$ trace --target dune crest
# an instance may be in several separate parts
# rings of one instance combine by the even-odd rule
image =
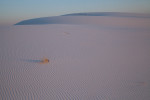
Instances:
[[[37,18],[26,20],[16,23],[15,25],[32,25],[47,24],[100,24],[104,23],[100,20],[100,18],[107,17],[123,18],[150,18],[150,14],[143,14],[131,13],[127,13],[111,12],[96,12],[98,13],[94,12],[96,13],[77,13],[69,14],[58,16],[47,17]],[[107,19],[103,19],[101,20],[105,20]]]

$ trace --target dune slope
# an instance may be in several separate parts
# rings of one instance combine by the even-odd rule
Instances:
[[[85,24],[70,24],[74,21],[71,16],[67,16],[70,18],[69,24],[66,24],[66,17],[60,16],[62,17],[57,17],[64,20],[61,24],[39,25],[16,25],[4,28],[0,30],[0,96],[0,100],[149,100],[150,96],[149,94],[150,90],[150,52],[150,27],[148,19],[138,18],[112,18],[104,17],[100,18],[99,15],[95,20],[95,16],[86,18],[82,16],[76,18],[82,20],[86,20],[90,18],[91,23]],[[49,63],[41,64],[40,63],[43,58],[49,59]],[[96,21],[102,21],[102,23],[97,24]]]
[[[130,18],[128,19],[137,18],[150,18],[150,14],[142,14],[130,13],[126,13],[110,12],[102,12],[96,13],[96,12],[94,13],[78,13],[68,14],[60,16],[47,17],[37,18],[26,20],[16,23],[15,25],[32,25],[47,24],[101,24],[103,20],[106,21],[111,21],[109,20],[113,18],[111,17],[114,17],[118,19],[118,20],[123,18]],[[102,20],[99,20],[100,19]]]

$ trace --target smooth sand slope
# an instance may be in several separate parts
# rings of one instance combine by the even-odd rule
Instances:
[[[124,25],[124,24],[128,23],[129,26],[129,23],[136,24],[141,20],[138,19],[142,18],[140,19],[146,19],[143,21],[149,20],[150,18],[150,14],[131,13],[127,13],[113,12],[90,12],[92,13],[88,12],[90,13],[78,13],[68,14],[60,16],[45,17],[30,19],[21,21],[15,24],[16,25],[31,25],[48,24],[77,24],[84,25],[82,24],[91,25],[91,24],[98,25],[113,24],[119,21],[120,23]],[[132,20],[133,19],[135,20]],[[130,22],[131,21],[133,22]],[[111,23],[112,22],[114,23]]]
[[[150,100],[150,53],[150,20],[147,18],[137,18],[103,17],[98,16],[96,20],[94,16],[89,16],[91,22],[88,24],[84,24],[80,23],[76,24],[60,24],[38,25],[24,25],[12,26],[0,29],[0,100]],[[45,57],[51,61],[48,63],[42,64],[38,63]],[[83,19],[83,16],[80,18]],[[76,19],[80,19],[79,17]]]

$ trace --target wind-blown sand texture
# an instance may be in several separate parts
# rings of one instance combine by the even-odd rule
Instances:
[[[84,20],[86,20],[84,24],[77,20],[78,24],[62,24],[34,25],[24,25],[12,26],[0,29],[0,100],[150,100],[150,53],[150,18],[135,18],[105,17],[93,16],[89,16],[90,22],[86,22],[87,15]],[[47,57],[50,61],[50,63],[44,64],[39,64],[39,63],[43,57]],[[75,19],[84,19],[84,16],[79,16]],[[63,18],[70,16],[62,16]]]

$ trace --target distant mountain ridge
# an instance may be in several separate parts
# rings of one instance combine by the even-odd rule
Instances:
[[[128,17],[143,18],[150,18],[150,14],[143,14],[133,13],[129,13],[113,12],[90,12],[86,13],[77,13],[67,14],[59,16],[46,17],[38,18],[31,19],[22,21],[15,24],[16,25],[29,25],[44,24],[76,24],[80,23],[80,22],[84,24],[88,23],[89,20],[89,23],[91,19],[88,17],[93,16],[103,16],[118,17]],[[84,15],[86,19],[83,18]]]

